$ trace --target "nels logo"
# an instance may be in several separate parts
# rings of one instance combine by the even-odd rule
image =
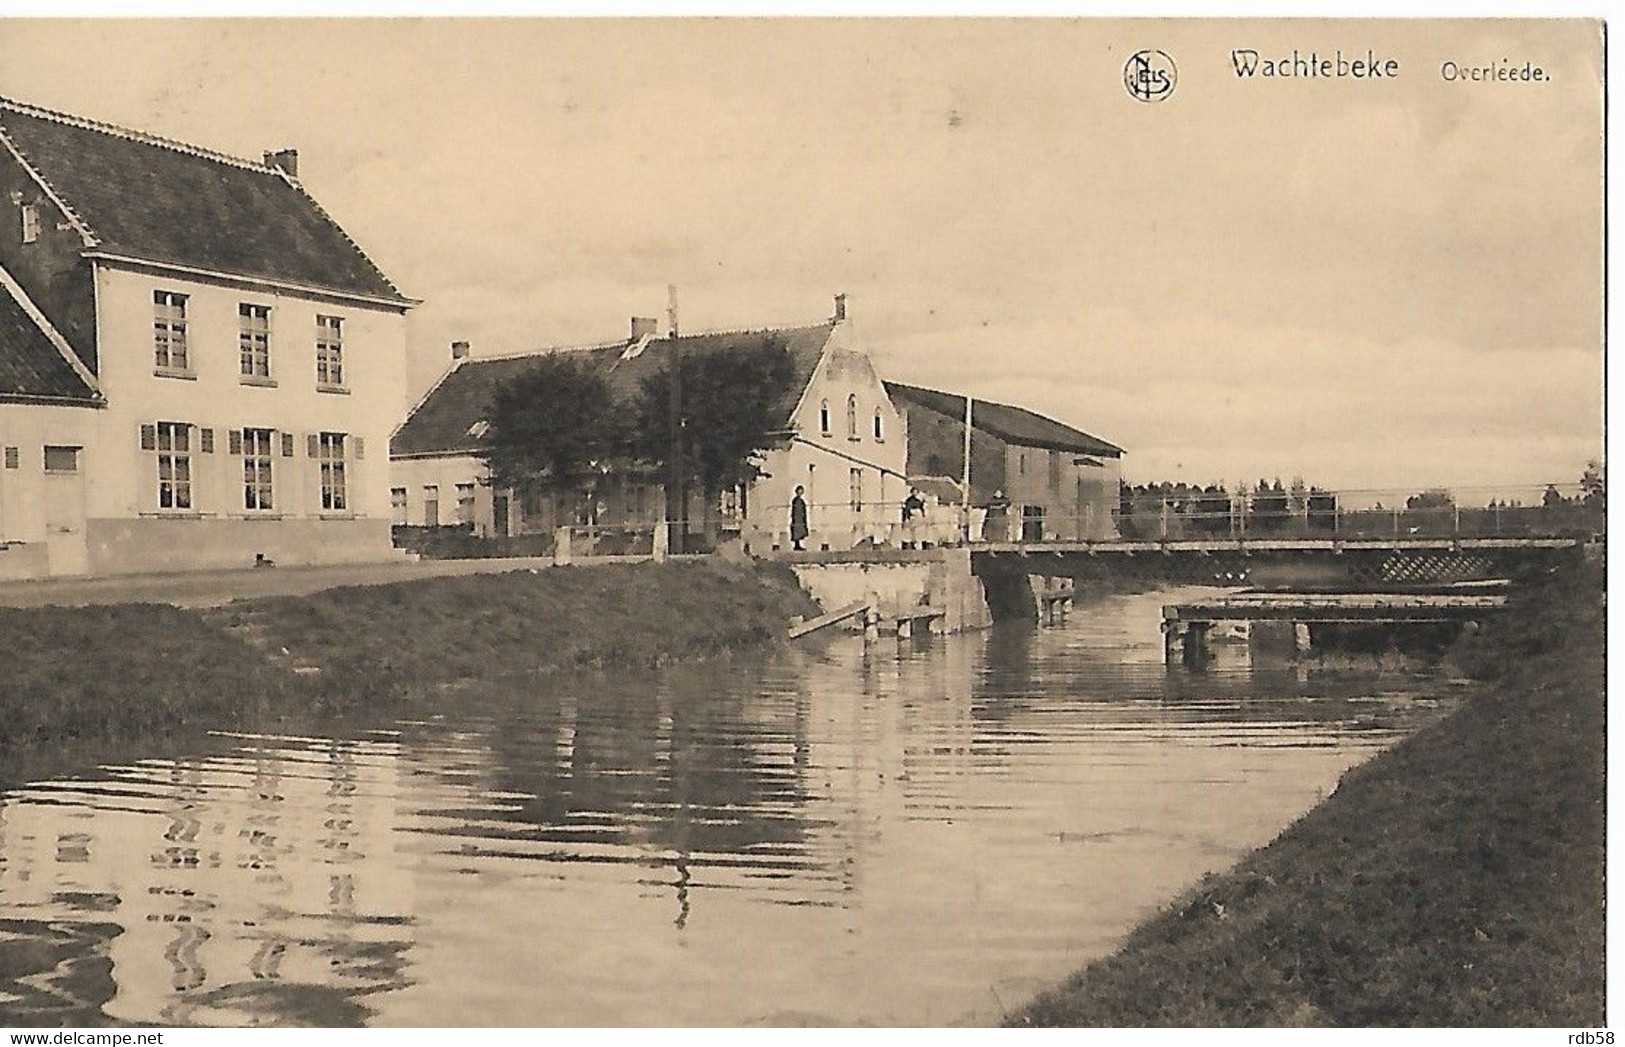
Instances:
[[[1177,70],[1171,57],[1161,50],[1146,49],[1135,52],[1126,62],[1123,72],[1124,85],[1129,95],[1139,101],[1148,103],[1162,101],[1171,95],[1177,82]]]

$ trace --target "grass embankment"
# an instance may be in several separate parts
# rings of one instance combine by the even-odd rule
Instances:
[[[426,692],[438,685],[474,676],[603,668],[635,669],[765,645],[780,638],[790,617],[818,612],[787,569],[715,561],[564,568],[338,588],[307,596],[256,599],[202,612],[155,605],[0,610],[0,648],[8,652],[0,679],[0,749],[186,726],[220,728],[278,717],[339,713]]]
[[[1517,609],[1459,645],[1452,657],[1486,684],[1451,715],[1345,775],[1334,795],[1226,875],[1208,878],[1180,902],[1131,933],[1121,951],[1086,968],[1009,1019],[1013,1025],[1178,1026],[1299,1025],[1365,1026],[1600,1025],[1604,1020],[1604,598],[1600,564],[1572,567],[1519,595]]]

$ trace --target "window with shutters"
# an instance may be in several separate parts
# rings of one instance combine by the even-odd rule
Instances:
[[[245,303],[240,303],[239,311],[240,377],[247,379],[257,379],[268,381],[270,377],[269,356],[269,307]]]
[[[457,522],[462,523],[474,523],[475,501],[475,485],[471,483],[460,483],[456,485],[457,499]]]
[[[346,435],[342,433],[324,432],[316,435],[317,457],[319,462],[321,489],[321,506],[324,511],[342,511],[347,509],[346,471],[345,454]]]
[[[265,511],[274,509],[273,465],[274,461],[274,433],[272,429],[256,428],[243,428],[240,434],[240,452],[242,457],[244,488],[244,509],[251,511]]]
[[[15,470],[20,468],[20,448],[13,446],[8,446],[4,448],[4,467],[7,469]]]
[[[403,525],[407,523],[407,490],[403,487],[391,488],[391,519],[393,525]]]
[[[192,441],[191,437],[192,425],[182,422],[158,422],[152,429],[152,449],[157,452],[157,505],[162,510],[189,510],[193,508],[193,493],[191,459]],[[143,442],[147,437],[147,429],[143,426]]]
[[[186,295],[160,290],[153,293],[154,309],[154,358],[156,370],[162,374],[191,373],[187,336]]]
[[[338,317],[317,315],[316,320],[316,378],[318,387],[330,390],[340,389],[345,383],[343,359],[342,330],[342,319]]]
[[[424,523],[428,526],[439,526],[439,490],[438,485],[425,485],[423,489],[425,510]]]

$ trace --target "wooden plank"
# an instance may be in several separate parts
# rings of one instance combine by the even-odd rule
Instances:
[[[866,600],[859,600],[842,607],[791,627],[788,634],[789,638],[796,639],[859,615],[868,609],[869,605]]]
[[[1165,605],[1162,613],[1166,621],[1201,621],[1276,620],[1306,622],[1350,621],[1429,621],[1462,619],[1505,609],[1507,600],[1500,596],[1402,596],[1317,599],[1282,594],[1278,597],[1231,598],[1215,602]]]

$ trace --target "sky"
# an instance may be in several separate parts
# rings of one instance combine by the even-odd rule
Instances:
[[[667,284],[676,285],[683,331],[820,322],[839,291],[884,376],[1027,406],[1124,446],[1127,478],[1205,483],[1282,476],[1342,489],[1569,482],[1602,450],[1602,50],[1596,23],[1573,21],[654,20],[0,20],[0,94],[244,156],[296,146],[303,183],[418,306],[409,320],[409,384],[418,395],[445,369],[450,340],[468,339],[479,356],[623,338],[631,315],[664,316]],[[1399,76],[1377,80],[1238,78],[1230,53],[1239,48],[1398,60]],[[1178,69],[1174,91],[1154,104],[1131,98],[1122,81],[1126,58],[1143,47],[1165,51]],[[1446,82],[1442,63],[1473,67],[1503,60],[1542,67],[1547,83]]]

